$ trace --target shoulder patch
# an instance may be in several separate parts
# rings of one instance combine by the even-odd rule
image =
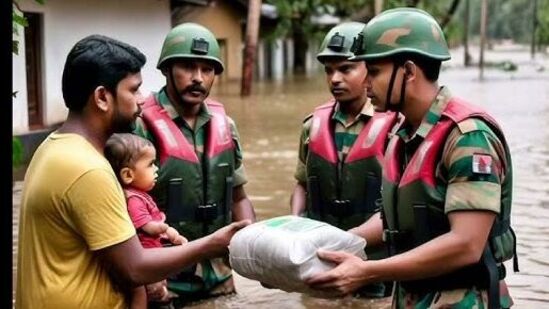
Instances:
[[[483,131],[491,133],[493,133],[493,132],[489,127],[483,120],[475,118],[469,118],[457,123],[457,125],[461,133],[464,134],[469,132],[478,131]]]

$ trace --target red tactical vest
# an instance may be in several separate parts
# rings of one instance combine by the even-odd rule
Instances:
[[[447,187],[436,182],[436,170],[449,134],[461,122],[470,118],[479,118],[486,122],[503,144],[506,150],[506,159],[509,165],[504,167],[506,175],[502,188],[501,199],[501,209],[490,234],[490,248],[497,262],[509,259],[514,255],[514,235],[509,225],[509,219],[511,207],[511,196],[512,174],[509,150],[500,128],[494,119],[481,109],[456,98],[452,98],[443,112],[440,118],[419,146],[403,171],[401,159],[405,142],[396,134],[390,139],[385,158],[382,190],[385,231],[383,236],[393,250],[392,254],[402,253],[418,246],[450,230],[449,222],[444,210]],[[448,274],[430,279],[403,282],[407,289],[449,289],[467,287],[474,285],[486,287],[488,277],[482,261]]]
[[[335,143],[334,130],[332,118],[335,103],[333,100],[316,108],[312,120],[309,137],[309,152],[306,162],[308,182],[308,204],[309,208],[308,212],[312,218],[319,219],[341,228],[346,229],[357,226],[366,221],[378,209],[374,202],[380,197],[381,175],[381,163],[387,140],[388,133],[396,121],[396,113],[376,113],[364,126],[343,162],[339,162]]]
[[[193,146],[187,140],[168,114],[160,105],[157,101],[155,96],[152,95],[148,97],[143,106],[143,118],[148,128],[156,139],[161,165],[169,156],[194,163],[199,161]],[[233,149],[234,145],[231,134],[230,127],[223,105],[220,103],[210,99],[206,99],[205,103],[213,116],[208,123],[207,135],[206,154],[208,158],[214,157],[220,153],[229,149]]]

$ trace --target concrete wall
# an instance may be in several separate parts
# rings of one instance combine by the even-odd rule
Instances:
[[[203,7],[197,6],[192,6],[192,9],[182,9],[177,15],[173,24],[179,24],[187,22],[194,22],[202,25],[212,31],[218,40],[224,40],[225,44],[225,55],[221,55],[223,61],[225,66],[225,71],[222,73],[221,78],[236,79],[240,79],[242,72],[242,53],[244,46],[244,40],[241,25],[241,20],[246,17],[236,9],[232,7],[224,1],[214,1],[208,6]]]
[[[43,43],[42,68],[44,115],[44,124],[47,126],[65,120],[67,110],[63,101],[61,89],[61,80],[63,68],[67,54],[75,43],[82,38],[91,34],[103,34],[123,41],[135,46],[147,56],[147,62],[142,72],[144,83],[142,89],[145,94],[158,89],[165,83],[162,76],[155,68],[160,52],[164,37],[171,28],[171,15],[168,0],[47,0],[43,6],[32,0],[20,0],[19,4],[22,10],[28,12],[43,13],[43,31],[42,35]],[[13,89],[19,92],[13,103],[13,129],[15,134],[28,132],[25,66],[24,35],[21,29],[19,56],[13,56]]]

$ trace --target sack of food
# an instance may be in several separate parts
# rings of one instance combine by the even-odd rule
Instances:
[[[332,297],[328,293],[310,289],[303,281],[314,275],[335,268],[334,264],[320,260],[317,255],[317,250],[321,248],[334,251],[344,251],[366,259],[364,251],[366,241],[360,237],[323,222],[296,216],[283,216],[255,223],[244,228],[236,233],[229,244],[230,258],[230,264],[235,271],[244,277],[262,282],[273,287],[289,292],[300,292],[319,297]]]

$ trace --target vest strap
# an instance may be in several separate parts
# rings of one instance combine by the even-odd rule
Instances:
[[[486,268],[488,275],[489,280],[488,293],[488,309],[500,309],[501,307],[500,303],[499,282],[499,277],[500,273],[497,265],[493,255],[488,245],[484,249],[482,257],[482,262]]]
[[[514,231],[511,227],[509,227],[509,231],[510,231],[512,235],[514,240],[513,247],[513,270],[514,272],[518,272],[520,271],[519,268],[518,256],[516,251],[517,243],[517,238]]]
[[[208,223],[212,221],[217,217],[218,213],[218,207],[217,203],[211,203],[213,204],[199,205],[197,208],[196,218],[200,221],[202,221]]]

